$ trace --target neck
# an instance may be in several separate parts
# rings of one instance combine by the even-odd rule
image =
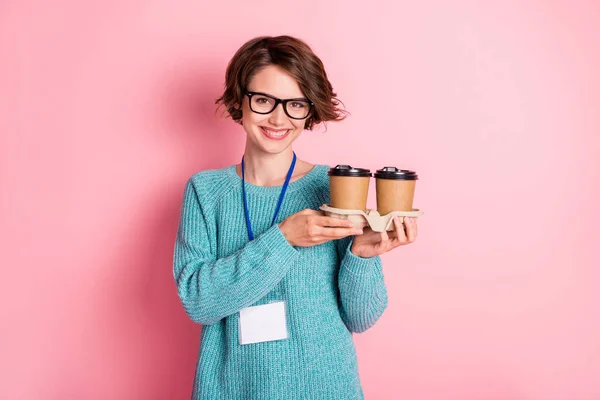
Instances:
[[[245,176],[246,182],[261,186],[275,186],[283,183],[288,172],[293,158],[293,152],[291,148],[287,149],[283,152],[278,154],[271,154],[262,152],[258,152],[247,145],[244,154]]]

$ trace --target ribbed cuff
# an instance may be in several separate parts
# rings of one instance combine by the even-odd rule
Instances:
[[[380,273],[380,268],[376,267],[381,264],[380,256],[376,256],[365,258],[356,255],[351,252],[351,248],[354,240],[351,240],[348,245],[346,249],[344,257],[342,261],[342,266],[356,275],[363,276],[367,276]]]
[[[294,262],[299,257],[299,251],[294,248],[287,240],[279,228],[277,223],[270,228],[256,240],[260,240],[260,244],[266,251],[268,255],[267,257],[269,261],[274,263],[277,265],[288,265]]]

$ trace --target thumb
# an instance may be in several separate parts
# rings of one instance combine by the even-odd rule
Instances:
[[[309,215],[323,215],[325,214],[321,211],[314,210],[312,209],[305,209],[301,211],[304,212],[302,213]]]

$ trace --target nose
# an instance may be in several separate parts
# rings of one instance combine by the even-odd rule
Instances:
[[[269,123],[273,125],[282,125],[285,121],[286,117],[285,112],[283,108],[283,104],[281,103],[277,105],[277,106],[270,114],[268,120]]]

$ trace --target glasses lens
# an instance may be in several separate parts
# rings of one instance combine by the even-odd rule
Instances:
[[[274,108],[275,100],[265,96],[261,95],[253,95],[251,98],[251,107],[253,111],[261,113],[267,113],[271,112]]]
[[[309,113],[310,109],[310,103],[306,101],[300,100],[295,100],[287,102],[286,109],[287,112],[291,117],[301,119],[307,117]]]

